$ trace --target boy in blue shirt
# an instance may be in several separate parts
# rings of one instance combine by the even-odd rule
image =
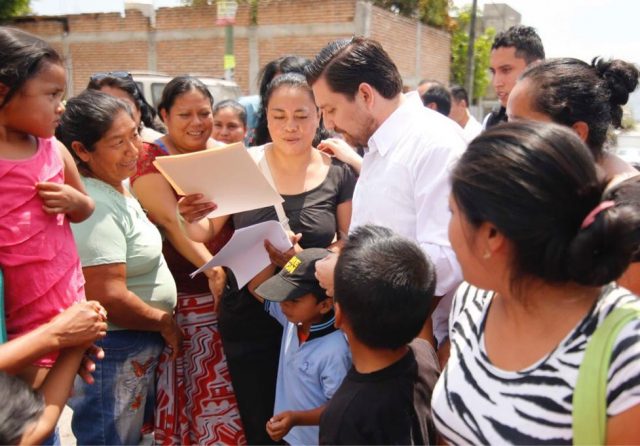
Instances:
[[[350,352],[344,334],[334,327],[333,299],[327,296],[315,276],[315,263],[329,254],[327,249],[309,248],[293,256],[279,274],[272,277],[257,288],[255,294],[265,300],[265,309],[284,326],[277,379],[274,415],[267,423],[266,430],[274,441],[283,440],[289,444],[318,444],[319,432],[318,424],[325,406],[341,383],[351,365]]]

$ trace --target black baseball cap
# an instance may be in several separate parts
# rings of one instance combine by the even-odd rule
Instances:
[[[327,298],[326,292],[320,285],[315,275],[315,263],[330,254],[330,251],[324,248],[308,248],[293,256],[279,273],[261,284],[255,291],[258,295],[266,300],[277,302],[296,299],[310,293],[314,294],[319,300]]]

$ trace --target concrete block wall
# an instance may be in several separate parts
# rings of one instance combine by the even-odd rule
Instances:
[[[397,64],[406,83],[412,87],[423,77],[448,81],[450,55],[448,34],[378,8],[363,0],[323,0],[320,7],[318,0],[263,0],[259,3],[257,27],[249,24],[249,7],[244,4],[240,4],[234,29],[236,62],[235,79],[245,93],[257,92],[256,81],[260,68],[271,59],[287,54],[297,54],[311,58],[329,41],[354,35],[365,35],[379,40]],[[159,71],[171,75],[190,73],[218,77],[223,77],[224,28],[215,26],[216,6],[192,7],[161,8],[156,11],[155,26],[138,10],[127,10],[124,17],[117,13],[82,14],[59,17],[30,17],[16,20],[13,25],[38,35],[49,41],[65,56],[69,77],[69,89],[73,95],[84,89],[91,73],[114,70],[138,70]]]

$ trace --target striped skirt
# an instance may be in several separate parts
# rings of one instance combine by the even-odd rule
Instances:
[[[175,313],[176,320],[184,335],[182,352],[175,361],[169,360],[170,349],[166,347],[161,356],[157,371],[157,389],[154,432],[155,442],[162,445],[181,444],[197,444],[201,445],[218,444],[246,444],[246,442],[217,324],[217,317],[213,310],[213,298],[210,293],[192,295],[179,295]]]

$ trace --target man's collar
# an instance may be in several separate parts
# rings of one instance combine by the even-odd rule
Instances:
[[[416,113],[420,113],[424,107],[418,93],[415,90],[404,95],[404,100],[392,114],[381,124],[368,141],[368,145],[369,151],[378,151],[383,157],[393,148],[400,137],[406,133],[406,130],[411,127],[411,119]]]

